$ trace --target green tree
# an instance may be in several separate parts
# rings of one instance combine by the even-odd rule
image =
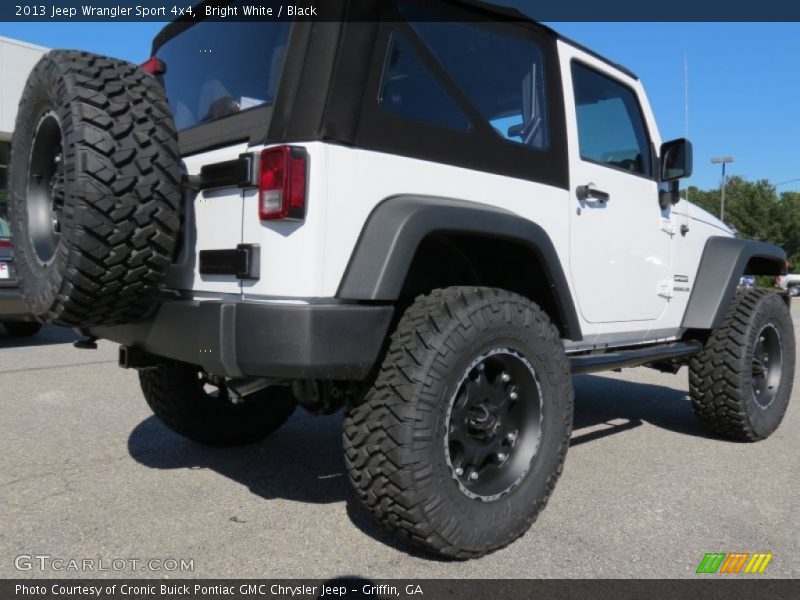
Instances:
[[[732,176],[728,181],[726,188],[725,222],[735,228],[742,237],[763,240],[773,240],[778,236],[780,227],[772,219],[778,200],[775,188],[766,180],[761,180],[754,182],[749,182],[738,176]]]
[[[787,253],[791,270],[800,271],[800,192],[783,192],[779,197],[774,187],[768,180],[749,181],[739,176],[733,176],[728,179],[726,189],[725,222],[737,230],[741,237],[764,240],[781,246]],[[718,218],[720,210],[720,188],[702,190],[693,185],[681,191],[682,196]]]
[[[774,237],[774,242],[784,248],[789,259],[790,267],[794,271],[800,270],[800,192],[783,192],[773,210],[772,220],[776,225],[778,230]]]
[[[701,190],[695,186],[689,186],[688,189],[682,192],[682,196],[718,218],[719,218],[720,200],[720,194],[719,189],[705,190]]]

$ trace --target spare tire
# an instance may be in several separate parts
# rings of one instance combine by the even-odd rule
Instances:
[[[161,83],[135,64],[83,52],[58,50],[47,53],[32,70],[21,98],[14,134],[9,172],[10,220],[16,265],[23,297],[34,315],[42,322],[81,327],[118,324],[137,320],[147,314],[174,255],[180,228],[181,166],[175,127]]]

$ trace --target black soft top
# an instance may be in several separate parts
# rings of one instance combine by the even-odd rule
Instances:
[[[638,79],[635,73],[624,66],[609,59],[547,26],[535,20],[518,9],[480,0],[423,0],[423,2],[435,4],[439,12],[445,4],[468,9],[475,14],[475,21],[506,21],[527,23],[546,30],[559,39],[603,61],[633,78]],[[339,20],[352,19],[366,21],[379,19],[381,7],[385,5],[386,0],[328,0],[325,4],[323,17],[328,20]],[[163,44],[206,17],[195,18],[185,15],[167,24],[154,38],[151,55],[155,55]],[[237,0],[206,0],[193,6],[193,10],[201,15],[205,14],[205,6],[221,7],[233,4]]]

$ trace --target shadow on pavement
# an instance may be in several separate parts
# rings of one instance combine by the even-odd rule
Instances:
[[[695,417],[687,392],[664,386],[634,382],[590,375],[581,375],[573,378],[575,393],[575,409],[572,446],[584,443],[637,428],[645,422],[657,427],[683,434],[714,439]],[[602,425],[606,427],[584,433],[580,430]]]
[[[154,416],[142,421],[130,434],[128,446],[131,456],[145,466],[160,469],[204,468],[211,469],[245,485],[255,494],[267,499],[281,498],[308,503],[333,503],[345,500],[351,488],[345,472],[341,435],[341,415],[311,418],[298,409],[296,415],[281,429],[263,441],[237,448],[210,448],[191,442],[169,430]]]
[[[37,334],[27,337],[15,337],[10,335],[6,332],[4,327],[0,326],[0,348],[30,347],[71,343],[77,339],[76,335],[71,329],[54,326],[44,326]]]
[[[374,539],[407,554],[437,560],[434,556],[391,534],[376,521],[360,503],[350,485],[344,465],[341,432],[341,414],[313,418],[299,409],[294,417],[280,430],[265,440],[248,446],[224,449],[208,448],[188,441],[168,429],[154,416],[144,420],[130,433],[128,444],[129,454],[141,464],[154,469],[211,469],[245,486],[254,494],[266,499],[279,498],[314,504],[346,502],[348,516],[356,527]],[[655,426],[690,435],[706,435],[694,417],[685,393],[667,387],[622,381],[594,376],[575,377],[576,400],[575,423],[572,446],[615,434],[622,434],[647,422]],[[605,423],[607,427],[583,433],[582,429],[597,427]],[[608,423],[623,419],[623,424]]]
[[[310,417],[299,408],[294,417],[280,430],[265,440],[258,443],[237,448],[219,449],[205,447],[188,441],[169,430],[154,416],[143,420],[129,435],[128,447],[130,455],[141,464],[155,469],[175,469],[198,468],[211,469],[245,486],[254,494],[266,499],[279,498],[314,504],[345,502],[348,516],[354,525],[367,535],[406,554],[436,559],[413,545],[393,536],[374,520],[355,495],[347,476],[344,463],[341,430],[342,414],[320,417]]]

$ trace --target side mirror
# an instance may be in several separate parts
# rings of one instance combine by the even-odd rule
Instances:
[[[668,182],[674,181],[691,176],[693,167],[693,156],[692,145],[690,141],[684,138],[677,139],[663,143],[661,147],[661,181]]]

